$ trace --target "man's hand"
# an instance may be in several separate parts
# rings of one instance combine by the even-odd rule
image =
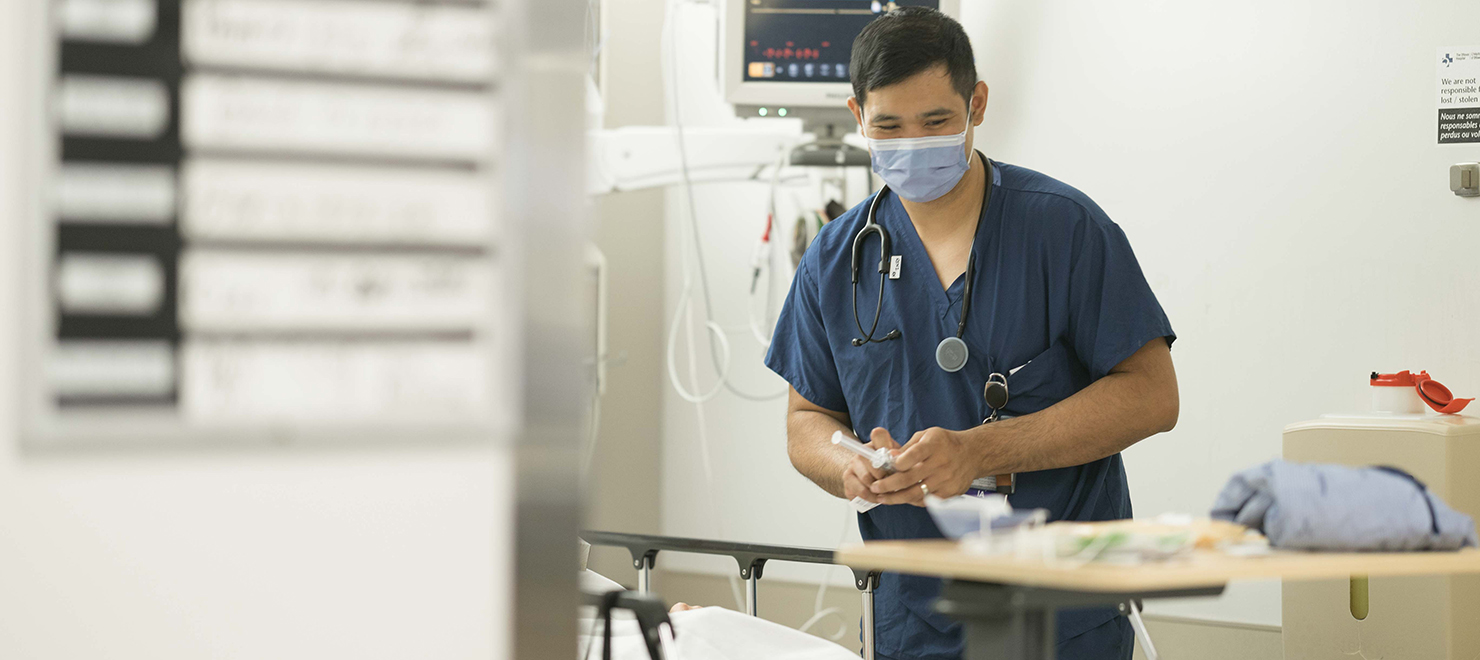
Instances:
[[[944,498],[962,495],[982,470],[985,454],[985,445],[980,438],[968,438],[965,433],[933,427],[916,433],[895,460],[895,474],[874,481],[870,487],[874,494],[874,501],[884,504],[911,504],[922,507],[926,492]]]
[[[881,469],[873,467],[869,461],[859,456],[853,456],[847,465],[842,476],[845,498],[851,500],[856,497],[872,502],[878,502],[875,493],[870,488],[877,480],[887,477],[887,473]],[[897,455],[899,447],[885,428],[874,428],[870,435],[871,439],[867,446],[873,449],[886,448]]]

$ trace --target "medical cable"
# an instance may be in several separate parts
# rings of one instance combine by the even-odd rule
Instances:
[[[759,401],[775,399],[786,395],[786,390],[772,396],[750,395],[733,386],[727,379],[730,365],[729,343],[722,328],[713,319],[697,211],[688,164],[680,100],[677,92],[678,62],[671,54],[677,43],[676,22],[672,17],[677,0],[670,4],[665,15],[665,32],[668,36],[670,47],[671,78],[669,91],[673,96],[673,111],[691,232],[705,306],[706,327],[722,345],[724,360],[716,363],[719,383],[710,393],[697,397],[681,388],[673,359],[673,350],[676,344],[677,314],[671,327],[668,350],[670,379],[681,397],[695,405],[702,467],[709,487],[707,494],[720,536],[724,536],[723,523],[713,496],[715,482],[709,450],[703,404],[717,395],[720,385],[744,399]],[[801,629],[805,631],[828,615],[842,615],[839,608],[820,609],[829,582],[825,579],[820,585],[813,616]],[[774,223],[776,191],[785,157],[782,151],[773,170],[768,224]],[[692,278],[686,253],[681,259],[684,275],[684,287],[679,306],[687,306],[692,293]],[[690,384],[698,390],[697,363],[694,353],[694,341],[688,341]],[[744,610],[743,599],[737,577],[730,573],[729,582],[739,610]],[[692,339],[692,310],[689,306],[686,313],[688,336]],[[766,312],[770,311],[770,300],[775,290],[768,280]],[[842,624],[838,632],[829,638],[836,641],[846,634],[846,624]],[[846,522],[838,545],[848,535]],[[752,317],[752,331],[762,339]],[[771,257],[774,262],[775,241],[771,241]],[[847,508],[848,516],[852,517],[852,509]],[[768,225],[768,232],[775,228]],[[762,342],[768,346],[769,339]]]
[[[717,396],[727,381],[730,364],[730,347],[727,335],[721,327],[712,320],[706,274],[698,231],[697,213],[687,159],[685,138],[681,120],[681,103],[677,92],[678,62],[671,52],[678,44],[672,16],[676,3],[671,3],[665,15],[665,32],[669,34],[669,58],[672,68],[669,91],[672,97],[682,176],[691,223],[688,233],[693,237],[706,313],[705,331],[714,339],[709,345],[717,373],[717,382],[711,390],[700,393],[696,371],[694,368],[692,314],[691,300],[694,286],[688,251],[680,246],[681,270],[683,274],[683,284],[669,332],[666,351],[670,381],[681,398],[690,403],[700,404]],[[692,392],[684,388],[678,376],[675,355],[680,317],[685,321],[689,346]],[[713,356],[716,342],[724,359],[718,359]]]
[[[720,371],[719,383],[709,395],[691,398],[682,388],[677,377],[673,353],[679,316],[677,309],[669,337],[668,354],[670,379],[681,396],[695,405],[697,427],[702,467],[708,486],[706,494],[719,538],[725,537],[724,520],[714,499],[715,483],[707,434],[703,403],[717,394],[727,381],[729,364],[729,346],[722,329],[712,320],[712,316],[706,313],[706,328],[717,333],[725,354],[724,366]],[[677,91],[678,59],[672,55],[678,44],[677,23],[674,19],[677,4],[676,0],[666,6],[664,31],[668,37],[669,46],[667,54],[672,69],[668,92],[672,94],[681,165],[695,248],[701,279],[704,283],[706,312],[709,311],[707,282],[703,266],[701,244],[698,237],[698,219],[688,167],[681,116],[681,101]],[[688,259],[681,252],[681,261],[684,278],[683,294],[679,298],[688,333],[688,363],[691,385],[698,390],[697,360],[693,338],[692,305],[687,303],[693,289],[693,281]],[[737,576],[731,572],[728,577],[737,610],[745,610],[744,599]],[[711,344],[711,357],[715,347]]]
[[[716,358],[712,342],[709,350],[718,372],[718,383],[711,391],[696,395],[681,386],[674,359],[679,316],[677,310],[670,330],[667,351],[670,379],[681,398],[695,405],[702,469],[709,487],[706,494],[719,536],[725,537],[724,525],[714,498],[715,482],[706,429],[707,425],[703,404],[714,397],[723,388],[744,399],[756,401],[772,400],[787,395],[786,389],[774,395],[757,396],[744,392],[728,381],[731,355],[729,342],[723,329],[713,318],[710,296],[692,180],[689,173],[680,99],[677,90],[678,62],[671,52],[677,45],[676,22],[673,18],[676,1],[669,4],[665,17],[665,32],[668,37],[671,78],[668,92],[672,94],[674,119],[679,150],[680,164],[689,214],[689,233],[693,241],[695,257],[705,306],[705,327],[720,344],[723,360]],[[699,390],[690,301],[693,293],[693,278],[686,250],[680,253],[685,283],[678,303],[686,321],[690,383],[695,391]],[[774,223],[776,189],[786,155],[782,151],[773,170],[770,200],[770,223]],[[728,577],[738,610],[744,611],[744,598],[737,577],[732,573]],[[842,614],[833,607],[831,612],[820,609],[814,612],[813,619],[820,620],[830,614]],[[767,280],[767,310],[769,315],[774,289]],[[752,311],[747,306],[753,332],[761,339],[759,329],[755,326]],[[827,585],[826,579],[819,588],[818,609]],[[845,625],[830,639],[837,640],[847,631]],[[771,258],[774,262],[775,241],[771,241]],[[808,626],[817,623],[809,620]]]
[[[717,354],[714,343],[710,343],[710,356],[718,373],[717,383],[712,395],[695,394],[682,389],[677,379],[672,377],[676,371],[670,368],[670,379],[686,401],[709,400],[722,388],[743,399],[754,401],[766,401],[781,398],[787,394],[786,389],[773,394],[758,395],[747,392],[737,387],[729,380],[730,360],[727,337],[723,337],[724,331],[714,320],[710,291],[692,180],[688,163],[685,132],[682,120],[681,100],[678,93],[679,61],[672,53],[677,44],[676,22],[671,19],[677,2],[670,4],[665,15],[666,30],[670,46],[668,55],[671,66],[667,70],[670,75],[668,89],[673,101],[674,120],[682,177],[689,214],[689,233],[694,245],[694,253],[703,299],[707,331],[713,336],[720,337],[724,350]],[[692,279],[685,260],[685,285],[680,304],[687,304],[692,290]],[[676,321],[670,334],[667,354],[671,363],[676,340]],[[779,169],[772,177],[780,176]]]
[[[757,250],[758,257],[761,245],[765,247],[764,266],[767,275],[766,282],[765,305],[763,310],[764,318],[770,319],[775,291],[773,280],[776,264],[776,241],[771,238],[775,230],[777,211],[777,190],[779,186],[780,174],[786,158],[785,152],[780,152],[773,169],[773,173],[769,188],[768,214],[766,226]],[[753,276],[750,298],[747,302],[747,326],[753,337],[763,347],[769,349],[772,339],[762,330],[761,325],[754,312],[754,296],[760,273],[760,261],[754,263],[757,268]]]
[[[774,227],[774,212],[767,214],[765,229],[753,256],[753,271],[751,289],[747,303],[747,328],[753,337],[762,347],[769,348],[770,340],[762,330],[754,312],[754,301],[757,284],[759,283],[762,270],[767,271],[765,314],[769,317],[773,287],[769,275],[773,266],[774,251],[771,240],[771,234]]]
[[[769,248],[771,230],[773,223],[773,213],[767,212],[765,228],[752,254],[752,278],[749,293],[754,296],[764,264],[763,260],[765,253]]]

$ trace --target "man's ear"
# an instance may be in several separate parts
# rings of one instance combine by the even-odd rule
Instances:
[[[850,96],[847,101],[847,105],[853,115],[862,135],[864,133],[863,126],[864,126],[861,114],[861,106],[855,97]]]
[[[979,80],[974,87],[971,102],[971,121],[973,125],[980,125],[984,119],[984,115],[988,100],[988,95],[989,89],[985,82]]]

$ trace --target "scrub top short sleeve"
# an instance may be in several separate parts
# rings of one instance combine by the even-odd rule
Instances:
[[[992,373],[1005,373],[1012,394],[1003,416],[1031,416],[1083,390],[1155,337],[1174,338],[1171,325],[1146,281],[1125,235],[1092,200],[1072,187],[1029,169],[998,163],[991,168],[992,198],[979,218],[973,248],[976,262],[968,322],[961,337],[971,349],[968,364],[954,373],[939,368],[934,351],[941,339],[961,332],[960,317],[965,309],[965,274],[944,288],[903,204],[890,194],[877,205],[877,223],[891,234],[891,256],[901,258],[899,279],[888,279],[881,293],[878,274],[868,267],[853,285],[852,241],[867,221],[868,200],[824,226],[805,253],[778,321],[766,363],[812,404],[847,414],[854,432],[862,436],[879,426],[901,441],[933,426],[956,430],[976,427],[990,413],[981,392]],[[875,593],[875,638],[878,655],[899,660],[955,660],[962,654],[961,626],[932,608],[941,586],[938,579],[886,572]],[[1132,517],[1133,510],[1121,455],[1115,454],[1082,465],[1018,474],[1016,492],[1009,497],[1015,509],[1047,508],[1051,520],[1106,520]],[[884,505],[857,516],[864,540],[940,538],[940,532],[924,509],[910,505]],[[1119,617],[1114,607],[1062,610],[1057,615],[1057,636],[1062,644]],[[854,344],[854,338],[864,337],[878,314],[876,339],[894,331],[895,339]],[[1110,660],[1114,650],[1075,652],[1080,660]],[[861,247],[871,263],[880,242],[872,238]]]
[[[765,360],[766,366],[789,382],[802,397],[813,404],[832,411],[845,412],[847,408],[838,372],[829,343],[818,294],[818,284],[815,273],[816,250],[809,250],[800,263],[790,291],[777,322],[774,337],[785,340],[772,342]]]
[[[1170,346],[1175,338],[1169,322],[1147,282],[1123,230],[1111,221],[1098,207],[1091,204],[1084,208],[1091,221],[1080,224],[1075,237],[1068,287],[1069,309],[1067,336],[1081,362],[1089,371],[1091,380],[1097,380],[1149,342],[1163,336]]]

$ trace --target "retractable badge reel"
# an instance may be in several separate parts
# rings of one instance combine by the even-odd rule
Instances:
[[[983,424],[998,421],[1001,417],[1000,412],[1007,404],[1010,397],[1006,376],[1000,373],[991,373],[984,386],[984,400],[990,411]],[[1015,475],[1007,474],[984,477],[974,480],[967,492],[968,495],[983,496],[990,493],[1013,494],[1015,484]]]
[[[1006,406],[1009,400],[1009,392],[1006,377],[999,373],[991,373],[984,386],[984,400],[990,411],[988,417],[984,419],[983,423],[988,423],[996,421],[1000,418],[1000,410]]]

